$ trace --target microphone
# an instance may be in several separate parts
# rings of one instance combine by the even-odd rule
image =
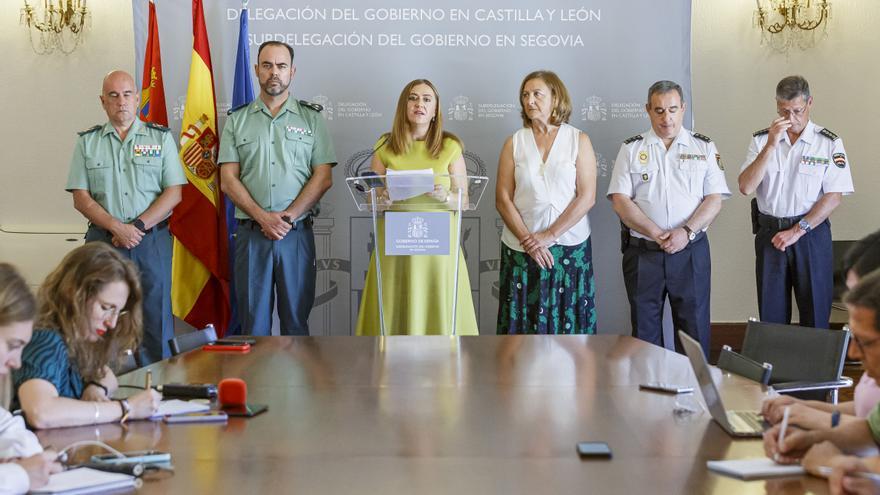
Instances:
[[[229,416],[234,416],[251,417],[266,411],[269,406],[260,404],[251,404],[247,403],[247,386],[243,379],[235,378],[227,378],[220,381],[218,385],[218,397],[221,408]]]
[[[227,378],[220,381],[218,385],[219,403],[223,406],[241,406],[246,405],[247,397],[247,386],[245,381],[238,378]]]
[[[217,386],[210,384],[166,384],[157,386],[156,389],[163,394],[163,397],[168,398],[193,399],[212,399],[218,396]]]

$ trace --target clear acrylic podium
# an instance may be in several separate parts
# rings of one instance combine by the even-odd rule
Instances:
[[[455,246],[450,245],[450,255],[454,256],[455,263],[450,334],[454,336],[457,331],[457,309],[461,246],[462,212],[476,209],[489,182],[488,177],[462,175],[407,173],[391,174],[384,176],[372,175],[368,172],[359,176],[345,179],[358,211],[370,211],[375,242],[374,249],[378,250],[383,245],[388,252],[388,244],[380,240],[379,217],[389,212],[447,212],[455,216]],[[383,301],[383,293],[381,257],[377,251],[374,257],[376,274],[380,331],[382,336],[386,335]],[[410,254],[407,256],[417,256],[421,254]],[[448,237],[452,240],[452,231]],[[430,191],[425,189],[431,187]]]

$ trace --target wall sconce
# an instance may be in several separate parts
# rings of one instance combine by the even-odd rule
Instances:
[[[814,46],[816,41],[816,32],[822,27],[822,37],[827,36],[828,21],[831,15],[831,6],[829,0],[756,0],[757,9],[754,14],[754,25],[760,29],[762,34],[762,44],[766,41],[770,46],[779,51],[786,51],[791,47],[796,45],[802,50]]]
[[[83,40],[84,33],[91,23],[91,13],[86,6],[86,0],[43,0],[42,14],[38,13],[38,8],[24,0],[24,6],[20,12],[20,24],[27,28],[33,50],[38,54],[48,54],[53,52],[57,49],[66,54],[72,53]]]

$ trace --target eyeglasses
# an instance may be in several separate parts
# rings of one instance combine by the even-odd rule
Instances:
[[[864,341],[861,340],[853,334],[851,334],[852,341],[856,344],[860,351],[864,351],[865,349],[874,345],[880,341],[880,337],[877,337]]]
[[[128,314],[128,310],[120,310],[114,306],[110,305],[101,304],[101,309],[103,312],[102,314],[104,319],[120,318]]]
[[[782,117],[798,117],[804,114],[807,108],[805,107],[798,108],[789,110],[785,109],[778,109],[777,114]]]

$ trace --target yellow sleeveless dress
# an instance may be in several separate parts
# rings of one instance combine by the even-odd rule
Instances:
[[[380,216],[378,223],[377,247],[372,254],[361,300],[355,335],[380,335],[377,281],[374,256],[379,252],[382,274],[385,327],[387,335],[442,335],[450,333],[455,263],[455,253],[458,240],[455,213],[450,214],[450,254],[438,256],[385,256],[384,229],[384,219]],[[383,146],[386,139],[382,137],[377,143],[375,152],[387,169],[396,170],[411,170],[431,168],[435,174],[449,174],[448,166],[462,154],[461,146],[453,139],[445,138],[440,156],[435,159],[430,156],[423,141],[414,141],[409,152],[403,155],[392,155],[387,145]],[[456,327],[458,335],[478,335],[478,330],[467,267],[463,255],[459,253],[460,260]],[[440,179],[436,182],[449,186],[449,180]]]

